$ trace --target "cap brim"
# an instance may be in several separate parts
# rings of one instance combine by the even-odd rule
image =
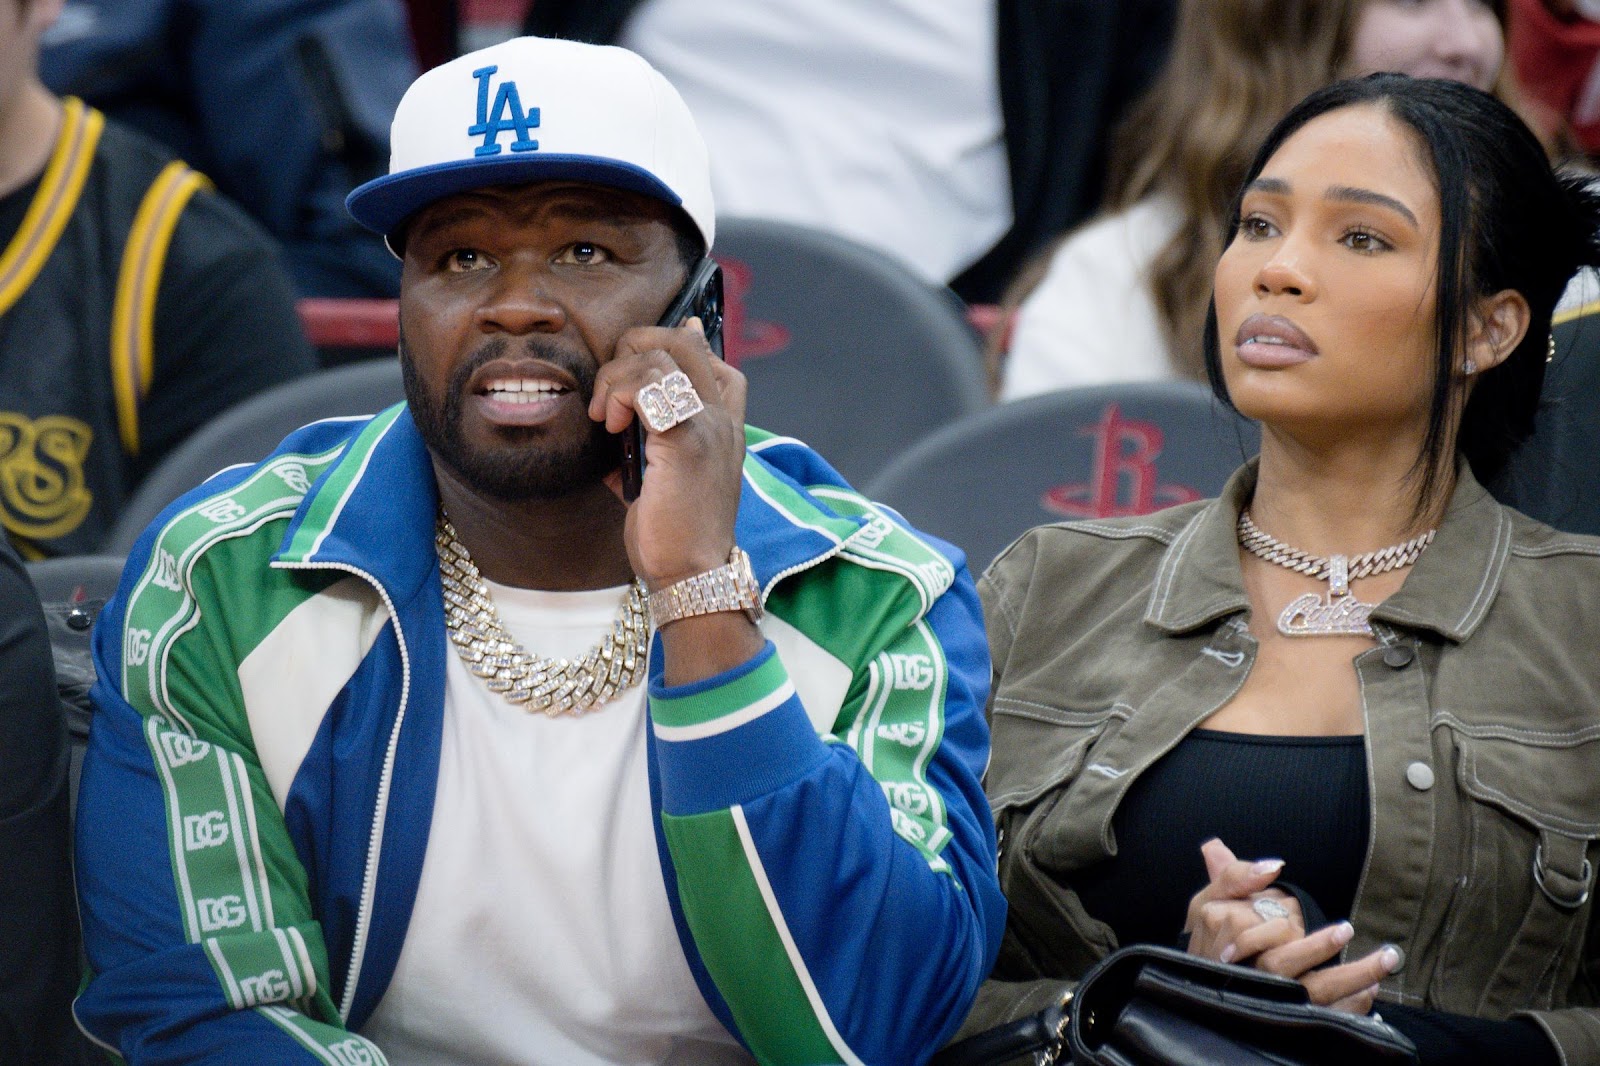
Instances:
[[[546,154],[450,161],[382,176],[355,188],[346,199],[347,210],[360,224],[386,237],[393,235],[403,222],[423,207],[446,196],[479,188],[549,180],[579,181],[636,192],[681,207],[683,199],[646,170],[625,162],[593,156]]]

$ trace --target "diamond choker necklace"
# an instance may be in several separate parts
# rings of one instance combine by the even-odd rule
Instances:
[[[1278,617],[1277,629],[1286,636],[1354,635],[1372,636],[1368,618],[1377,605],[1359,601],[1351,591],[1349,581],[1413,565],[1438,531],[1432,529],[1406,542],[1350,558],[1343,555],[1316,557],[1279,541],[1255,525],[1247,507],[1238,515],[1237,534],[1240,545],[1263,560],[1329,583],[1327,598],[1309,592],[1293,600]]]

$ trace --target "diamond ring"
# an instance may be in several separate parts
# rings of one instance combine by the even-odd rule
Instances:
[[[1288,909],[1274,899],[1262,897],[1252,902],[1252,910],[1265,921],[1290,917],[1290,913]]]
[[[652,433],[662,433],[704,410],[704,404],[687,375],[681,371],[675,371],[657,383],[653,382],[639,389],[635,396],[635,411],[645,427]]]

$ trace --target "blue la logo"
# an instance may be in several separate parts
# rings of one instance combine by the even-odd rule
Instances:
[[[502,132],[514,132],[516,136],[509,148],[514,152],[531,151],[538,148],[538,142],[529,137],[529,130],[540,126],[540,109],[536,107],[523,111],[516,85],[513,81],[504,81],[500,83],[491,109],[489,101],[490,77],[497,72],[498,66],[488,66],[474,71],[473,76],[478,81],[476,122],[467,129],[468,137],[483,136],[483,143],[474,150],[474,156],[491,156],[502,152],[497,139]]]

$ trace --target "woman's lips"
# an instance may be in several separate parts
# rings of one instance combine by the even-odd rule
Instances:
[[[1238,358],[1248,366],[1265,369],[1275,369],[1299,364],[1314,358],[1318,353],[1315,343],[1289,319],[1279,316],[1256,313],[1246,319],[1237,332],[1235,342]]]

